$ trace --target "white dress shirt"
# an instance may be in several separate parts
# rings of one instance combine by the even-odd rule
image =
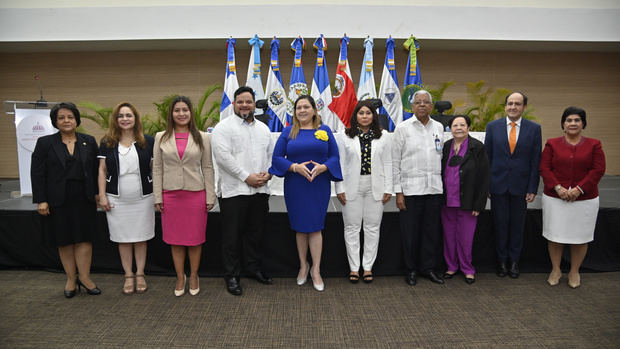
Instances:
[[[217,123],[213,131],[211,141],[213,155],[217,165],[217,172],[218,176],[216,185],[217,195],[226,198],[242,195],[252,195],[258,193],[270,193],[267,185],[255,189],[244,182],[251,173],[267,172],[271,164],[272,155],[274,146],[269,129],[265,124],[255,119],[249,124],[235,114]]]
[[[441,173],[442,148],[444,141],[442,124],[431,119],[424,125],[414,116],[400,123],[396,127],[393,135],[392,154],[394,193],[402,193],[407,196],[414,195],[443,194],[443,187]]]
[[[519,134],[522,117],[521,117],[514,123],[516,123],[515,128],[516,126],[516,136],[515,141],[518,141]],[[512,128],[511,123],[512,121],[507,117],[506,116],[507,132],[508,139],[510,139],[510,133]]]

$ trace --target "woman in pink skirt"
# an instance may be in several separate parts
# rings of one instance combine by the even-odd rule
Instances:
[[[212,209],[215,202],[214,175],[209,137],[207,133],[199,131],[196,125],[192,104],[188,97],[178,96],[170,103],[166,130],[156,134],[154,147],[153,182],[156,208],[161,214],[163,241],[171,246],[171,251],[177,278],[174,292],[175,296],[181,296],[185,293],[186,277],[184,269],[186,250],[190,261],[189,293],[196,296],[199,292],[198,272],[203,244],[206,238],[207,212]]]

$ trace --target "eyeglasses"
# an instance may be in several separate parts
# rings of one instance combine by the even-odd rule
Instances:
[[[414,101],[413,104],[416,105],[429,105],[432,103],[429,101]]]

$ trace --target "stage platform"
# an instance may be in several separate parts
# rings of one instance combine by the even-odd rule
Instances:
[[[39,215],[29,196],[19,197],[19,180],[0,180],[0,268],[28,268],[61,269],[56,247],[44,245]],[[605,176],[599,185],[600,197],[600,206],[594,241],[590,245],[583,267],[587,271],[620,271],[620,176]],[[264,251],[263,269],[273,276],[292,277],[297,274],[298,263],[294,233],[290,231],[283,196],[270,196],[270,211],[263,245]],[[321,269],[326,276],[341,276],[349,272],[343,236],[343,225],[339,202],[334,196],[330,203],[323,234],[324,245]],[[381,228],[379,250],[374,270],[377,275],[395,275],[403,272],[398,215],[394,198],[386,206]],[[528,207],[525,238],[520,265],[523,272],[547,272],[550,267],[545,239],[542,236],[542,215],[539,195]],[[488,209],[481,213],[474,242],[473,263],[479,272],[493,272],[495,261],[495,251],[491,217]],[[93,271],[122,272],[116,244],[109,241],[105,213],[100,211],[98,215],[98,228],[93,246]],[[207,276],[221,275],[221,246],[219,209],[217,205],[209,215],[207,230],[207,241],[204,247],[200,274]],[[171,274],[173,270],[169,247],[162,242],[160,217],[156,214],[156,237],[148,242],[147,273]],[[443,258],[439,258],[438,267],[443,268]],[[565,262],[569,258],[565,251]]]

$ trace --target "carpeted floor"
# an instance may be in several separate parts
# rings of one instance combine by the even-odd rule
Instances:
[[[416,348],[620,348],[620,273],[582,273],[582,287],[574,290],[567,287],[565,275],[559,286],[548,287],[545,274],[523,274],[520,279],[498,278],[493,274],[479,274],[474,285],[468,287],[459,276],[441,287],[421,278],[415,287],[407,286],[402,277],[379,277],[371,284],[351,284],[344,278],[326,278],[326,292],[318,293],[308,284],[298,288],[294,279],[276,279],[273,286],[264,286],[253,280],[241,279],[245,295],[236,297],[227,294],[222,278],[201,278],[201,293],[194,297],[187,294],[177,299],[173,295],[173,277],[147,276],[149,290],[144,295],[121,295],[122,275],[96,274],[92,277],[104,293],[99,296],[90,296],[83,292],[72,299],[63,298],[64,275],[52,272],[1,270],[0,275],[0,348],[80,348],[95,347],[118,348]]]

